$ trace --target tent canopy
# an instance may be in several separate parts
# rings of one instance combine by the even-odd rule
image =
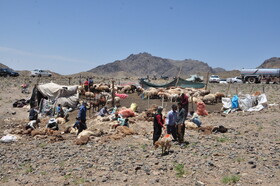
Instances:
[[[42,98],[46,98],[50,100],[55,102],[55,104],[60,104],[63,106],[68,106],[74,108],[75,108],[79,100],[79,96],[77,92],[78,86],[68,86],[60,85],[53,83],[48,83],[46,84],[38,85],[34,87],[33,92],[30,103],[31,107],[35,105],[39,105]]]
[[[188,88],[202,88],[206,85],[204,83],[188,81],[181,78],[177,78],[172,81],[166,84],[155,84],[148,82],[144,80],[140,80],[140,82],[139,82],[142,87],[146,89],[147,88],[151,87],[158,88],[165,88],[177,86],[177,87]]]

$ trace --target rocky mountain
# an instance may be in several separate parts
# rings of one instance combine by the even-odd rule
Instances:
[[[280,58],[278,57],[273,57],[271,58],[266,60],[258,67],[256,68],[280,68]]]
[[[1,63],[0,64],[0,68],[9,68],[9,67]]]
[[[167,76],[177,76],[180,71],[180,76],[187,76],[193,74],[202,72],[206,72],[215,73],[225,71],[224,69],[220,68],[215,69],[211,68],[208,64],[197,60],[188,59],[182,60],[174,60],[153,56],[148,53],[140,53],[138,54],[132,54],[125,59],[121,60],[118,60],[114,62],[99,66],[88,71],[99,75],[111,75],[115,76],[120,74],[130,76],[147,76],[147,75],[151,76],[155,75],[160,76],[160,75]]]

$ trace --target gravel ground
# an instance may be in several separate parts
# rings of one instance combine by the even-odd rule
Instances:
[[[187,130],[185,134],[186,145],[181,146],[174,144],[171,148],[171,152],[167,155],[162,156],[160,149],[155,150],[152,145],[152,122],[144,121],[138,116],[129,126],[139,134],[127,136],[119,140],[101,141],[111,132],[107,122],[100,122],[96,119],[88,119],[88,127],[92,129],[103,129],[104,135],[100,137],[94,137],[85,145],[80,146],[74,144],[76,137],[72,134],[63,134],[64,141],[50,143],[50,135],[42,139],[36,139],[30,136],[22,135],[19,141],[12,143],[0,143],[0,185],[114,185],[204,185],[222,185],[226,184],[241,185],[279,185],[280,179],[280,129],[279,106],[274,106],[259,112],[237,112],[224,116],[219,113],[221,105],[207,106],[211,114],[206,117],[202,117],[203,126],[209,126],[223,125],[229,129],[227,133],[216,133],[205,135],[195,130]],[[4,135],[5,130],[15,128],[23,123],[28,114],[26,109],[15,109],[11,107],[12,101],[26,95],[21,94],[17,85],[3,88],[0,97],[1,110],[0,135]],[[276,103],[279,98],[279,86],[266,85],[265,90],[268,97],[269,103]],[[129,95],[129,99],[121,101],[122,106],[128,106],[135,101],[139,106],[139,111],[145,110],[147,106],[147,100],[141,100],[135,95]],[[244,87],[247,85],[233,85],[228,91],[233,94],[236,90],[251,93],[250,91],[262,90],[263,85]],[[226,92],[228,87],[223,85],[210,85],[210,90]],[[73,124],[76,112],[72,112],[69,122],[62,128]],[[160,100],[151,100],[151,104],[161,104]],[[168,103],[166,108],[168,109],[172,103]]]

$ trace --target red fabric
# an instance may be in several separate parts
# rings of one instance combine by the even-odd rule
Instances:
[[[206,107],[204,103],[202,102],[198,102],[197,105],[197,114],[201,116],[209,115],[208,114],[207,110],[206,112]]]
[[[85,81],[84,84],[86,86],[90,85],[89,84],[89,81]]]
[[[123,99],[127,98],[129,96],[126,94],[121,94],[115,93],[115,96],[119,97]]]
[[[181,104],[184,105],[188,104],[188,97],[189,96],[185,95],[182,97]]]
[[[130,117],[134,117],[135,115],[135,113],[130,109],[125,109],[120,111],[117,113],[121,114],[123,118]]]
[[[156,117],[158,124],[159,124],[163,127],[164,127],[163,120],[160,114],[159,113]]]

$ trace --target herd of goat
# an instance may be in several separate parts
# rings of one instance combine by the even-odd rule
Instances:
[[[182,93],[188,95],[190,104],[192,102],[194,103],[203,102],[206,104],[212,104],[220,102],[224,96],[226,95],[220,92],[212,93],[211,94],[210,90],[190,88],[173,87],[167,88],[153,88],[143,89],[142,87],[133,85],[127,85],[123,86],[117,85],[114,88],[114,92],[118,94],[129,94],[137,92],[139,96],[140,96],[144,99],[164,99],[164,101],[168,101],[173,102],[177,101]],[[82,95],[84,99],[89,100],[90,104],[94,110],[99,110],[101,107],[112,103],[112,86],[104,83],[95,84],[87,89],[82,86],[79,87],[79,91],[80,95]],[[120,106],[120,97],[116,96],[115,95],[114,100],[115,105]]]

